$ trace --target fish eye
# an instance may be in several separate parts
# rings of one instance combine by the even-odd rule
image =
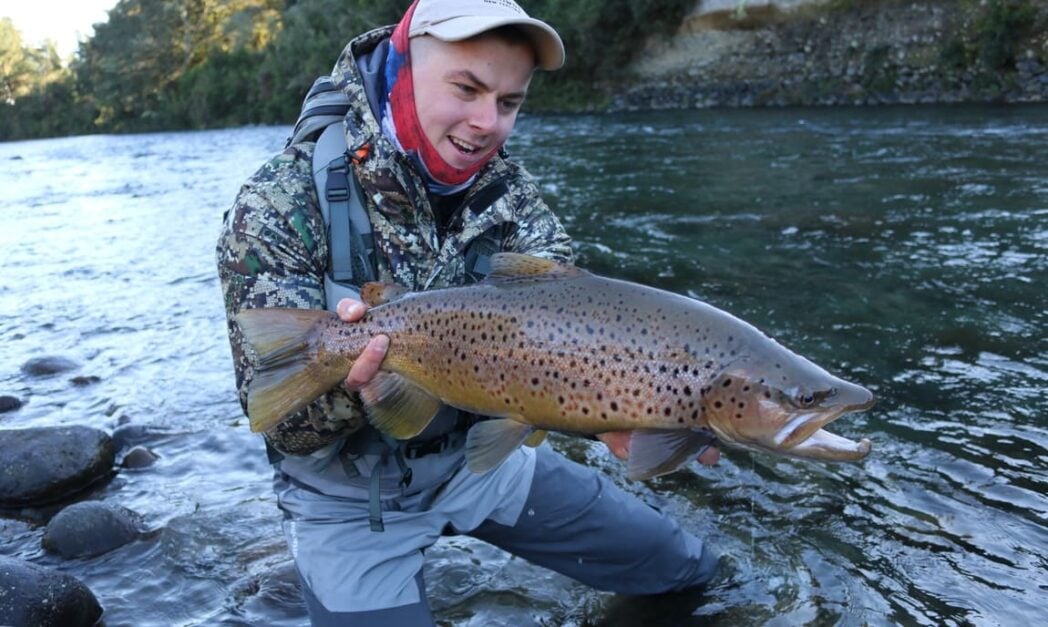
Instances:
[[[793,396],[792,401],[795,406],[801,409],[807,409],[815,406],[832,393],[828,392],[805,392],[799,392]]]

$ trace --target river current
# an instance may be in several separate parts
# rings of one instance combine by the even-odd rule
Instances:
[[[640,113],[609,116],[533,116],[521,119],[509,151],[533,173],[576,242],[580,266],[699,298],[749,321],[835,374],[867,386],[879,397],[873,410],[843,418],[830,429],[849,438],[870,437],[874,452],[861,464],[820,464],[727,449],[716,468],[696,466],[645,483],[631,483],[602,446],[561,436],[554,443],[566,455],[597,467],[710,542],[723,555],[721,573],[698,603],[626,598],[600,593],[469,538],[442,539],[427,555],[426,578],[437,619],[446,625],[1028,625],[1048,622],[1048,171],[1048,108],[1044,107],[927,107]],[[307,625],[282,533],[261,439],[249,431],[237,404],[213,253],[219,225],[241,182],[285,141],[289,128],[253,128],[125,136],[90,136],[0,144],[0,393],[28,401],[20,410],[0,414],[0,428],[77,424],[129,429],[160,457],[152,467],[121,473],[85,497],[121,504],[142,514],[155,534],[94,559],[62,560],[41,549],[41,519],[0,517],[0,552],[73,574],[95,591],[110,625]],[[64,356],[80,364],[71,375],[34,379],[20,365],[39,355]],[[98,378],[87,386],[70,383],[73,375]]]

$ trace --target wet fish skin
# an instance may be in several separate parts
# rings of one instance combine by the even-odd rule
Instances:
[[[500,254],[492,258],[493,273],[482,283],[467,287],[411,293],[371,308],[360,323],[345,324],[327,312],[292,310],[245,310],[237,317],[248,340],[259,352],[259,372],[249,386],[249,412],[253,430],[265,430],[341,382],[369,339],[379,333],[391,337],[380,376],[361,392],[372,425],[402,440],[421,432],[442,403],[501,420],[482,421],[471,429],[466,447],[471,468],[479,472],[492,467],[522,443],[535,444],[543,430],[592,433],[632,430],[630,476],[644,478],[675,470],[707,443],[710,430],[724,443],[777,454],[828,460],[859,460],[870,451],[867,439],[857,443],[830,434],[821,427],[845,413],[869,408],[873,395],[861,387],[841,380],[785,348],[749,324],[700,301],[633,283],[600,277],[571,266],[515,254]],[[383,299],[383,289],[371,286],[365,291],[373,304]]]

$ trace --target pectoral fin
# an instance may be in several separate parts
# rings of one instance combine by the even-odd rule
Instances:
[[[711,431],[682,429],[683,430],[635,430],[631,436],[629,458],[627,464],[627,477],[632,480],[642,480],[669,473],[674,471],[691,461],[706,447],[715,442],[715,436]]]
[[[486,420],[473,425],[467,434],[466,447],[466,458],[469,470],[480,475],[498,466],[514,451],[522,445],[535,431],[532,426],[509,418]]]
[[[370,423],[380,431],[396,439],[410,439],[423,431],[442,406],[441,400],[396,373],[381,371],[360,392]]]

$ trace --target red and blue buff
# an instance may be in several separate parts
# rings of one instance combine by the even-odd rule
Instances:
[[[445,161],[426,136],[418,117],[413,86],[409,39],[410,24],[417,4],[416,0],[407,11],[392,33],[384,70],[385,88],[381,90],[385,99],[381,107],[384,117],[382,128],[392,133],[402,152],[414,160],[433,183],[429,187],[434,193],[447,194],[461,190],[497,151],[498,146],[475,165],[465,169],[456,168]]]

